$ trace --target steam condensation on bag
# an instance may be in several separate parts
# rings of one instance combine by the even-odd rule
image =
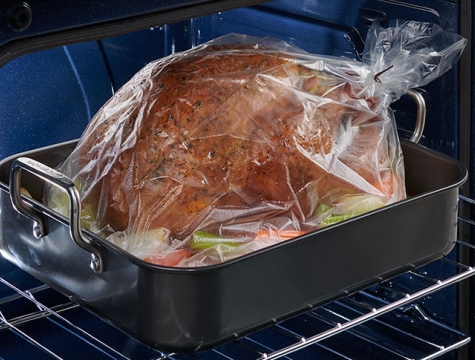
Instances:
[[[457,35],[443,32],[437,25],[404,21],[383,29],[376,25],[370,30],[363,62],[342,58],[313,55],[278,40],[269,38],[261,39],[233,34],[150,63],[139,72],[100,109],[83,134],[77,147],[60,168],[63,173],[76,181],[82,198],[83,225],[138,257],[157,264],[173,266],[203,266],[218,263],[392,203],[405,198],[403,160],[390,104],[410,88],[424,85],[450,68],[462,52],[466,41]],[[60,193],[50,188],[50,206],[64,214],[68,203]]]

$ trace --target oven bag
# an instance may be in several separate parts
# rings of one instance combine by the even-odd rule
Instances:
[[[277,39],[233,34],[221,37],[186,51],[157,60],[144,67],[103,106],[91,121],[74,150],[58,170],[75,181],[82,199],[82,226],[146,261],[166,266],[195,267],[216,264],[404,199],[406,195],[403,158],[390,105],[409,89],[425,85],[452,67],[459,57],[466,43],[459,35],[445,32],[437,25],[410,21],[393,23],[385,29],[374,23],[369,32],[362,61],[310,54]],[[45,199],[51,208],[66,215],[69,208],[68,196],[56,188],[49,188]]]

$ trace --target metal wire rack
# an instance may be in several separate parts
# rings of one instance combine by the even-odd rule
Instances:
[[[433,359],[461,347],[470,341],[470,337],[450,324],[442,323],[437,315],[426,309],[426,303],[439,302],[446,292],[455,292],[454,284],[475,275],[475,268],[455,260],[460,251],[474,253],[475,247],[461,238],[447,257],[331,303],[314,309],[234,341],[204,352],[191,354],[179,354],[165,353],[145,346],[84,309],[61,294],[5,261],[0,264],[0,359],[116,359],[221,359],[264,360],[281,358],[296,359]],[[460,219],[471,226],[475,225],[471,220]],[[440,318],[446,318],[446,314],[441,314]]]

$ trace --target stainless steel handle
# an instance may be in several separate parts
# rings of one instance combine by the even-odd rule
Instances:
[[[63,174],[35,160],[21,156],[12,163],[10,174],[10,197],[13,207],[21,214],[29,218],[34,221],[33,233],[35,237],[40,238],[46,235],[45,223],[42,214],[37,211],[30,205],[23,201],[21,197],[21,170],[25,170],[47,182],[58,187],[67,193],[70,201],[70,210],[69,227],[71,237],[78,246],[91,253],[91,269],[96,273],[101,273],[103,270],[103,259],[102,252],[99,246],[88,239],[83,235],[81,228],[81,203],[79,193],[73,181]]]
[[[412,136],[409,140],[412,142],[417,143],[419,142],[424,130],[426,117],[426,106],[425,101],[423,97],[419,91],[413,89],[409,89],[406,94],[410,96],[416,103],[417,107],[417,115],[415,129]]]

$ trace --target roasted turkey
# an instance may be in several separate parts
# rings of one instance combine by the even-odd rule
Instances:
[[[262,231],[276,234],[287,231],[307,232],[319,228],[326,217],[360,213],[354,209],[378,207],[404,198],[405,194],[400,150],[390,114],[376,112],[377,98],[358,96],[361,89],[347,80],[280,50],[244,45],[220,45],[209,44],[152,62],[138,73],[106,103],[89,124],[77,147],[61,169],[77,181],[83,201],[84,223],[108,233],[121,232],[133,237],[161,229],[158,241],[174,248],[188,248],[194,232],[200,231],[224,239],[240,239],[244,242],[252,241]]]

